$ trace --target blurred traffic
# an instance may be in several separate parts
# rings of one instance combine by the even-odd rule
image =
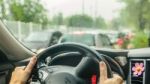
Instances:
[[[86,0],[88,1],[81,0],[77,0],[67,1],[65,0],[61,2],[57,1],[54,4],[53,1],[41,0],[14,0],[10,1],[6,0],[1,0],[0,4],[0,11],[2,12],[0,15],[1,18],[8,28],[18,40],[22,42],[25,46],[34,51],[44,49],[55,44],[68,42],[72,42],[81,43],[87,45],[91,47],[100,48],[121,49],[125,49],[142,48],[150,46],[149,16],[149,12],[141,12],[141,10],[145,11],[149,5],[147,5],[144,7],[138,4],[140,1],[133,0],[132,2],[127,0],[123,1],[109,0]],[[137,11],[137,6],[142,9]],[[111,4],[111,7],[106,6]],[[144,4],[148,3],[146,0]],[[78,4],[80,6],[75,6]],[[134,4],[133,6],[129,4]]]
[[[33,32],[28,35],[23,41],[23,44],[32,50],[35,51],[45,48],[46,48],[52,45],[57,44],[58,41],[62,35],[62,33],[58,31],[42,31],[40,32]]]

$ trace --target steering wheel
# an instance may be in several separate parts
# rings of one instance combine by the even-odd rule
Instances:
[[[106,60],[102,57],[102,55],[97,52],[98,51],[92,49],[87,46],[79,44],[73,43],[64,43],[62,44],[57,44],[50,47],[45,50],[37,55],[38,58],[36,67],[36,71],[33,73],[37,73],[36,74],[35,78],[36,76],[39,80],[37,81],[41,84],[91,84],[91,78],[94,74],[97,78],[98,79],[99,77],[99,61],[104,61],[106,63],[108,72],[108,77],[112,77],[112,72],[110,67]],[[60,65],[54,65],[50,66],[45,63],[45,60],[49,57],[50,57],[49,61],[54,58],[60,54],[66,53],[70,53],[68,52],[76,52],[80,53],[82,57],[81,61],[77,64],[77,66]],[[99,80],[95,81],[98,82],[98,81]]]

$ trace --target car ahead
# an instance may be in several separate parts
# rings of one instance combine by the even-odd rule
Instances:
[[[33,32],[28,35],[27,38],[24,39],[23,42],[25,45],[26,46],[32,50],[35,51],[41,49],[46,48],[57,43],[58,39],[62,36],[62,33],[58,31],[41,31],[39,32]]]
[[[74,31],[76,32],[68,33],[63,35],[58,42],[59,43],[73,42],[80,43],[93,47],[100,48],[112,48],[110,40],[108,36],[100,32],[95,32],[87,31],[89,32],[85,31]]]
[[[115,31],[105,31],[104,34],[106,34],[110,39],[111,44],[115,44],[117,41],[119,32]]]
[[[111,49],[113,50],[102,49],[98,49],[96,50],[87,46],[81,44],[69,43],[64,43],[60,44],[57,44],[50,47],[41,52],[41,53],[37,54],[38,60],[33,72],[32,73],[30,84],[67,84],[65,83],[74,84],[91,84],[93,78],[95,83],[99,82],[98,81],[99,75],[99,67],[98,63],[99,61],[103,61],[107,64],[108,70],[108,75],[111,79],[113,73],[119,74],[126,82],[126,84],[150,84],[150,79],[149,81],[150,75],[150,48],[146,48],[127,50],[119,50]],[[24,66],[29,62],[29,58],[36,54],[37,53],[35,53],[31,51],[19,42],[9,31],[1,21],[0,22],[0,74],[0,84],[8,84],[13,69],[18,66]]]

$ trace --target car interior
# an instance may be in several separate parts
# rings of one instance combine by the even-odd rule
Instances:
[[[49,47],[40,53],[35,53],[31,51],[27,48],[14,37],[9,31],[3,23],[4,22],[0,21],[0,84],[8,84],[11,76],[11,74],[14,68],[18,66],[26,66],[29,61],[30,57],[31,57],[36,54],[38,55],[36,55],[38,59],[37,63],[31,75],[32,81],[29,82],[29,84],[91,84],[91,79],[94,75],[97,79],[96,83],[98,83],[99,73],[99,68],[98,63],[103,60],[106,64],[108,68],[108,77],[110,77],[111,78],[113,73],[116,73],[120,75],[124,80],[125,84],[150,84],[150,79],[149,81],[150,73],[150,48],[145,48],[128,50],[124,50],[102,49],[97,49],[91,48],[85,45],[74,43],[67,43],[57,44]],[[139,66],[142,66],[143,70],[140,75],[136,75],[133,73],[135,73],[134,69]]]

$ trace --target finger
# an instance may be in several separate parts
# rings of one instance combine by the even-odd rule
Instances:
[[[100,62],[99,66],[100,72],[100,81],[104,81],[108,79],[107,74],[107,68],[105,63],[104,62]]]
[[[113,77],[115,81],[117,81],[118,84],[122,84],[123,83],[123,79],[118,75],[117,74],[113,74]]]
[[[36,56],[33,56],[30,60],[29,64],[26,66],[25,71],[31,73],[32,70],[35,64],[36,64],[37,58]]]

